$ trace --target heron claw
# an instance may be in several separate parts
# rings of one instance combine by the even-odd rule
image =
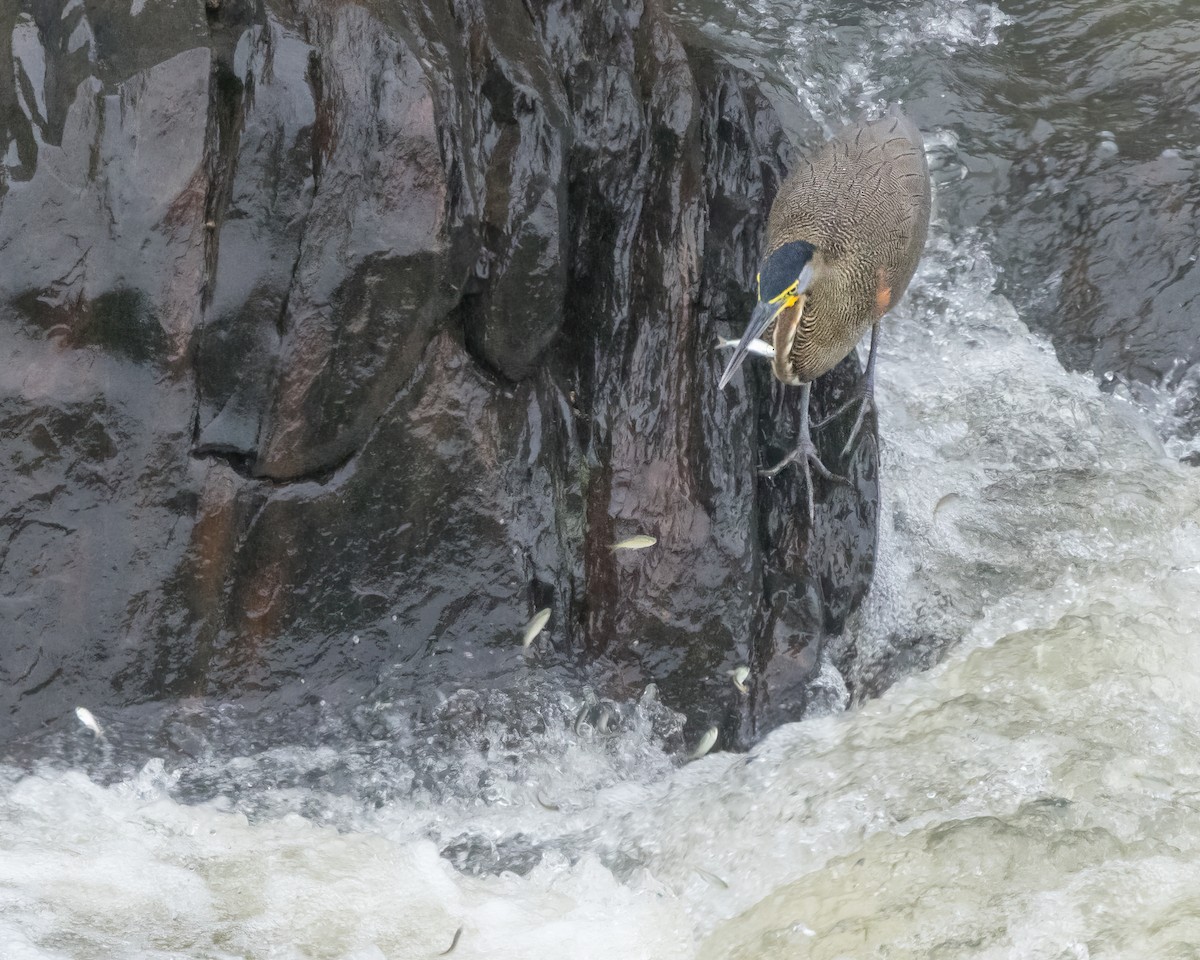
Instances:
[[[839,417],[857,405],[858,412],[840,455],[845,458],[850,452],[861,428],[865,420],[868,408],[875,409],[873,392],[868,385],[855,391],[855,395],[811,427],[815,430],[820,430]]]
[[[809,519],[812,520],[815,512],[814,508],[812,468],[815,468],[818,474],[828,481],[838,483],[850,483],[847,477],[831,472],[822,462],[806,428],[798,445],[774,465],[759,471],[761,476],[772,477],[777,475],[789,464],[799,462],[804,478]]]

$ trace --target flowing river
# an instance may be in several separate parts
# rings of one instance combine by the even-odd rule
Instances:
[[[234,706],[187,705],[153,737],[140,717],[102,718],[104,738],[72,725],[22,768],[0,766],[0,956],[7,960],[141,960],[461,958],[978,958],[1197,957],[1200,942],[1200,472],[1179,462],[1195,453],[1195,378],[1180,370],[1154,383],[1066,370],[1045,330],[1053,330],[1064,169],[1132,171],[1162,163],[1192,181],[1199,140],[1195,18],[1183,4],[1078,0],[1056,4],[935,0],[902,4],[686,0],[677,14],[762,75],[792,112],[797,137],[812,136],[887,100],[902,99],[924,129],[938,194],[928,250],[908,295],[886,324],[877,373],[884,499],[876,584],[842,642],[856,644],[863,662],[889,645],[920,638],[913,663],[940,661],[849,710],[844,682],[828,667],[826,715],[778,729],[748,755],[716,753],[688,763],[666,748],[680,722],[649,694],[624,708],[615,736],[574,722],[581,700],[530,674],[527,687],[499,692],[434,692],[418,714],[389,698],[386,676],[374,698],[295,734],[293,747],[261,746]],[[1041,148],[1059,164],[1013,173]],[[230,749],[193,749],[199,727]]]

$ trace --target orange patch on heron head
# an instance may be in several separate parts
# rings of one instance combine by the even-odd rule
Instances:
[[[877,317],[881,317],[888,310],[891,305],[892,299],[892,289],[887,281],[885,269],[881,267],[877,270],[877,282],[875,298],[875,313]]]

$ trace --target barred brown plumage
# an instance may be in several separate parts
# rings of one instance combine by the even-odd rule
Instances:
[[[765,473],[772,475],[791,462],[799,462],[806,476],[810,517],[812,512],[811,464],[826,478],[837,479],[820,461],[811,440],[807,407],[811,382],[837,365],[854,347],[868,328],[872,329],[871,350],[860,396],[837,413],[859,404],[858,416],[845,449],[849,450],[873,393],[874,364],[880,318],[900,300],[915,272],[927,236],[931,205],[931,189],[921,133],[909,119],[894,108],[882,118],[848,125],[814,153],[800,160],[781,186],[770,211],[759,277],[759,304],[719,383],[723,388],[749,352],[765,352],[756,343],[760,338],[773,347],[772,370],[781,383],[803,387],[801,436],[798,448]]]
[[[775,372],[781,381],[795,385],[813,381],[841,361],[882,315],[902,297],[913,275],[926,240],[930,211],[930,186],[921,134],[908,118],[894,113],[874,122],[856,124],[842,130],[812,157],[798,163],[781,186],[770,212],[763,261],[788,242],[801,240],[813,245],[813,276],[791,352],[785,357],[776,357]]]

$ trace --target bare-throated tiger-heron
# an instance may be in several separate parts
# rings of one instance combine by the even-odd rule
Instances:
[[[814,509],[810,464],[828,479],[837,479],[820,460],[811,438],[808,409],[811,383],[847,357],[869,327],[872,331],[868,363],[858,394],[823,423],[858,404],[858,412],[843,454],[850,449],[873,397],[875,361],[881,317],[901,299],[915,271],[926,240],[931,206],[931,188],[921,133],[910,120],[894,109],[882,118],[848,125],[815,152],[799,160],[782,184],[770,210],[763,256],[758,269],[758,304],[718,383],[723,389],[749,353],[769,356],[776,379],[803,388],[799,445],[779,463],[763,472],[771,476],[793,462],[799,462],[805,477],[810,518]]]

